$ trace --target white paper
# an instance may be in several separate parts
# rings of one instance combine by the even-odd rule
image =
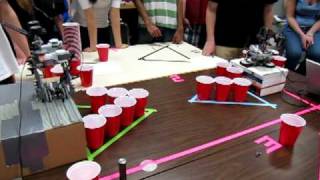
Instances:
[[[13,53],[9,42],[3,30],[1,24],[0,26],[0,81],[5,79],[18,72],[18,65],[15,57]]]

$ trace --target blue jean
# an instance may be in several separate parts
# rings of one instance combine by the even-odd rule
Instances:
[[[176,31],[175,29],[163,28],[159,27],[160,30],[162,34],[162,36],[158,38],[153,38],[149,33],[145,27],[140,27],[139,29],[138,40],[137,44],[148,44],[156,42],[171,42],[174,35]]]
[[[291,28],[287,26],[284,30],[284,34],[286,39],[285,47],[287,60],[287,68],[291,70],[294,70],[298,64],[301,57],[302,52],[306,50],[307,56],[307,58],[315,61],[320,62],[320,32],[315,33],[314,38],[314,44],[309,47],[309,48],[305,50],[303,49],[301,39],[299,35]]]

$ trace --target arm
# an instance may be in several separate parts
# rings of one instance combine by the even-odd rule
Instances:
[[[297,32],[300,36],[303,36],[304,34],[304,32],[302,31],[295,18],[295,12],[296,4],[296,0],[287,0],[286,3],[286,14],[288,21],[288,23],[293,30]]]
[[[139,13],[142,18],[149,33],[152,37],[158,37],[162,36],[160,29],[151,21],[145,8],[141,0],[134,0],[135,5]]]
[[[172,38],[173,43],[181,43],[183,40],[184,26],[183,28],[184,16],[184,7],[183,0],[177,0],[177,28],[176,32],[173,37],[173,40]]]
[[[307,33],[307,35],[313,37],[315,33],[319,31],[320,29],[320,20],[318,20],[310,29]]]
[[[218,3],[210,1],[209,0],[206,14],[206,18],[207,36],[207,40],[203,50],[202,54],[208,56],[214,53],[215,51],[215,40],[214,33],[215,35],[215,30],[216,14],[218,6]]]
[[[21,28],[20,22],[19,21],[15,13],[7,1],[4,1],[0,2],[0,21],[2,22],[6,22],[15,26],[19,28]],[[25,36],[21,34],[10,29],[6,29],[9,34],[10,37],[15,44],[19,47],[26,57],[28,57],[30,56],[30,52],[27,40]]]
[[[303,32],[295,18],[295,12],[296,4],[296,0],[287,0],[286,3],[286,13],[288,21],[288,23],[293,30],[297,32],[300,36],[302,43],[304,49],[307,49],[312,43],[313,45],[313,36],[308,36]]]
[[[264,11],[264,26],[269,29],[272,29],[273,19],[273,4],[267,4],[266,6],[265,4]]]
[[[88,30],[90,43],[90,47],[85,51],[94,51],[96,50],[97,40],[97,28],[96,23],[95,16],[92,6],[91,8],[85,9],[84,11],[85,17],[86,15]]]
[[[62,15],[57,15],[59,16],[54,17],[54,20],[57,28],[61,36],[63,35],[63,20],[61,16]]]
[[[121,48],[122,46],[121,32],[120,17],[120,7],[121,1],[117,0],[113,0],[110,15],[112,30],[115,43],[115,47],[117,48]]]

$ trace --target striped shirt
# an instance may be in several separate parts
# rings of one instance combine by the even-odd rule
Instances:
[[[177,0],[143,0],[144,6],[148,14],[151,21],[156,25],[160,27],[174,29],[178,28],[177,27]],[[139,18],[139,22],[142,26],[144,23],[141,17]]]

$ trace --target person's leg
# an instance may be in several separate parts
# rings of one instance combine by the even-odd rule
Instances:
[[[307,58],[309,58],[311,60],[316,61],[320,63],[320,32],[317,32],[314,37],[314,44],[308,49],[307,54]]]
[[[98,38],[97,42],[100,43],[107,43],[111,45],[112,47],[114,44],[112,40],[114,38],[109,37],[112,36],[112,33],[110,33],[110,31],[113,32],[112,31],[111,28],[107,27],[103,28],[98,28]]]
[[[192,25],[191,27],[187,27],[185,28],[184,37],[184,41],[185,41],[190,44],[193,44],[192,38],[193,40],[193,33],[194,35]]]
[[[86,48],[90,46],[89,36],[88,33],[88,29],[85,27],[80,26],[80,33],[81,37],[82,49],[83,50]]]
[[[175,29],[164,28],[160,28],[161,32],[162,32],[162,36],[161,41],[164,42],[171,42],[176,31]]]
[[[300,38],[298,34],[295,31],[288,27],[287,26],[284,30],[284,35],[286,39],[285,46],[286,55],[287,59],[286,67],[289,69],[294,71],[300,60],[303,50]]]
[[[199,25],[201,26],[201,30],[199,36],[199,40],[198,47],[201,49],[203,49],[204,46],[206,41],[206,25]]]
[[[139,31],[137,44],[149,44],[153,42],[153,38],[149,33],[145,27],[139,27]]]

